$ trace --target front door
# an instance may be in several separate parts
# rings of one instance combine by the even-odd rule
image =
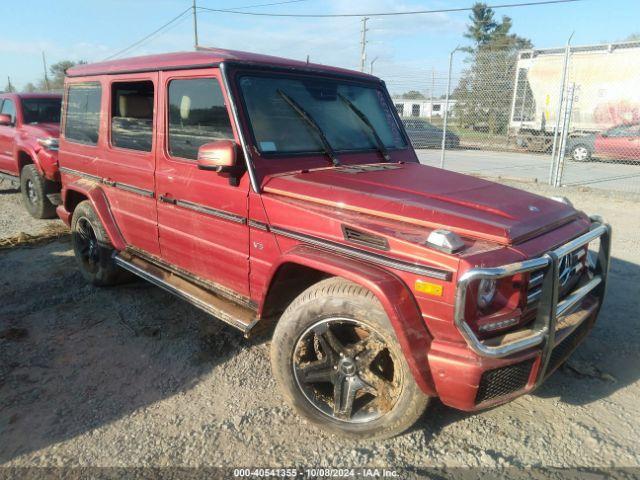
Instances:
[[[105,101],[102,110],[108,112],[107,133],[99,164],[99,176],[105,179],[105,190],[112,213],[127,244],[160,257],[154,184],[156,144],[154,113],[156,107],[158,72],[140,74],[121,75],[116,79],[108,79],[106,83]]]
[[[16,112],[14,101],[10,99],[0,99],[0,113],[12,116],[13,121],[13,125],[0,125],[0,171],[14,175],[18,175],[13,158],[13,145],[15,134]]]
[[[217,69],[182,72],[164,72],[160,74],[161,94],[160,117],[163,122],[159,143],[164,147],[158,150],[156,182],[159,236],[162,259],[201,278],[248,297],[249,251],[249,233],[247,222],[249,184],[245,174],[238,185],[231,184],[229,179],[214,172],[198,169],[196,161],[198,148],[205,143],[223,139],[237,140],[234,133]]]
[[[637,123],[629,125],[621,125],[610,129],[606,132],[596,137],[595,151],[595,155],[608,159],[625,160],[640,160],[640,127]]]

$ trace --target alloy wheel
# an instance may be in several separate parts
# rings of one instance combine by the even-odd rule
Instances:
[[[84,217],[78,219],[76,226],[76,234],[74,239],[78,248],[78,251],[83,262],[91,272],[95,272],[98,268],[100,257],[100,246],[93,227],[88,219]]]
[[[32,180],[28,179],[26,183],[26,189],[27,197],[32,205],[35,205],[38,199],[38,194],[34,184]]]
[[[572,156],[574,160],[579,161],[584,161],[588,158],[589,154],[589,152],[587,148],[583,146],[577,146],[573,151]]]
[[[298,386],[306,398],[316,409],[335,420],[352,423],[363,423],[375,420],[392,410],[402,390],[402,381],[399,373],[398,362],[389,349],[383,337],[370,326],[350,318],[327,318],[316,323],[306,330],[298,339],[293,356],[293,372]]]

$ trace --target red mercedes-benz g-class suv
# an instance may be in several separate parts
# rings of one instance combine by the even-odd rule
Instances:
[[[57,157],[60,115],[62,96],[57,94],[13,93],[0,94],[0,180],[8,180],[10,184],[21,189],[24,204],[29,213],[36,218],[55,218],[55,205],[60,204],[60,180]]]
[[[63,202],[57,213],[72,229],[73,248],[82,274],[95,285],[114,284],[127,270],[171,292],[248,335],[274,324],[271,352],[272,371],[285,396],[302,415],[327,428],[352,436],[385,437],[404,431],[421,415],[431,396],[456,409],[475,410],[499,404],[533,390],[561,364],[592,328],[603,300],[609,260],[610,228],[598,217],[588,218],[564,199],[549,199],[479,179],[419,164],[382,80],[363,73],[248,53],[211,49],[195,52],[149,56],[74,67],[67,72],[60,145]]]

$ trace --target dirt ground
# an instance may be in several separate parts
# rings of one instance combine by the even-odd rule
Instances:
[[[640,218],[637,198],[582,189],[563,189],[563,194],[588,213],[601,213],[614,227],[613,259],[608,295],[597,327],[564,367],[536,392],[501,407],[475,414],[460,413],[434,400],[423,417],[411,431],[394,439],[372,443],[350,441],[326,435],[301,419],[282,401],[270,372],[268,339],[248,341],[219,322],[216,336],[202,337],[199,323],[208,320],[203,313],[159,289],[142,282],[102,290],[86,285],[76,268],[67,236],[47,243],[0,249],[0,466],[346,466],[445,467],[612,466],[640,466],[640,333],[637,310],[640,293]],[[0,239],[26,234],[47,234],[55,223],[31,221],[20,207],[17,194],[0,188]],[[536,183],[516,185],[548,196],[559,192]]]

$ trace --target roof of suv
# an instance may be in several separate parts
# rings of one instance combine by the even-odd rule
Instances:
[[[11,92],[6,92],[4,93],[0,93],[0,98],[18,98],[22,99],[41,98],[48,98],[61,99],[63,94],[55,93],[33,93]]]
[[[67,76],[72,77],[162,70],[173,70],[195,68],[201,68],[216,65],[224,61],[290,68],[301,68],[319,70],[353,76],[357,76],[374,79],[371,75],[351,70],[271,56],[246,52],[213,48],[203,48],[197,51],[169,53],[156,55],[143,56],[89,64],[78,65],[67,70]]]

